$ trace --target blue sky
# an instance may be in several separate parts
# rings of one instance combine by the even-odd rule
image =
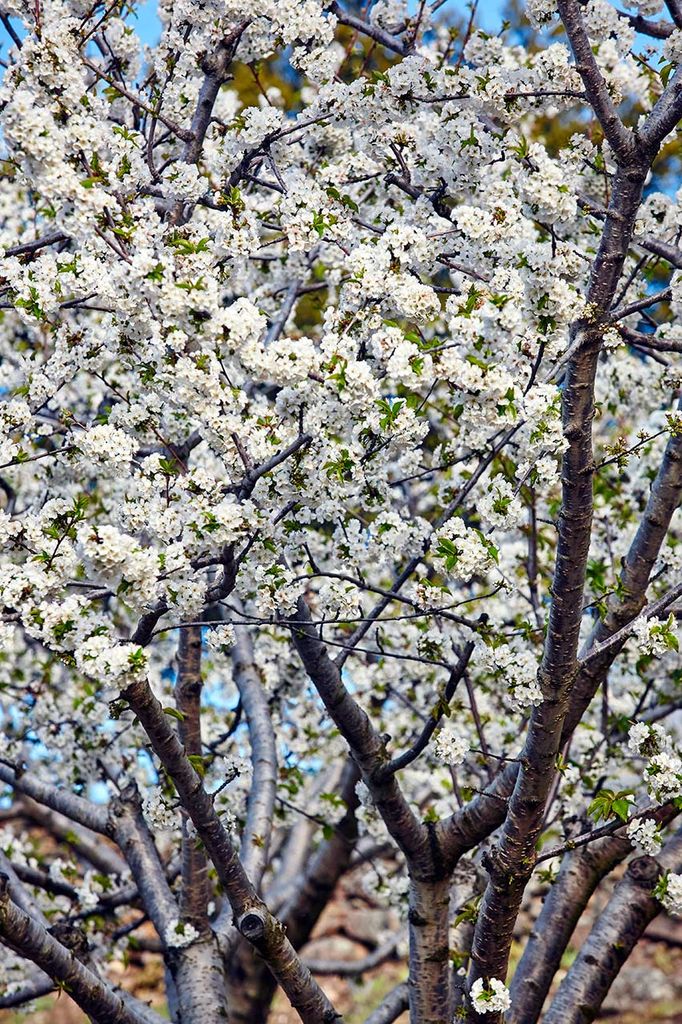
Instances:
[[[159,32],[159,22],[156,13],[158,5],[157,0],[147,0],[147,2],[140,6],[138,10],[137,29],[143,41],[149,44],[153,44],[157,41]]]

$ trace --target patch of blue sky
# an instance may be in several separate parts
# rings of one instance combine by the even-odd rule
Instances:
[[[41,741],[33,730],[26,728],[25,712],[34,700],[30,699],[5,708],[4,713],[0,715],[0,728],[9,732],[14,736],[23,735],[24,758],[33,764],[40,763],[49,767],[62,760],[61,754],[53,752]],[[80,786],[80,790],[87,798],[96,803],[106,803],[109,798],[109,791],[105,783],[97,781],[87,781]],[[139,755],[140,763],[150,784],[155,781],[156,777],[154,766],[147,752],[142,750]],[[10,795],[2,795],[0,799],[0,807],[7,807],[11,802]],[[109,724],[113,727],[113,722]]]
[[[135,26],[142,42],[147,45],[152,46],[158,42],[161,31],[161,24],[158,14],[158,0],[147,0],[147,2],[138,5],[136,9],[136,17]]]

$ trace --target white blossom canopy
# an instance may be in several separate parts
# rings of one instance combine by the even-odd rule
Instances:
[[[342,875],[357,870],[369,897],[400,909],[409,935],[410,976],[368,1020],[390,1022],[409,1004],[411,1022],[588,1022],[648,921],[662,909],[682,913],[681,748],[674,713],[682,698],[678,640],[682,571],[681,273],[682,193],[675,193],[682,111],[682,3],[647,0],[628,13],[602,0],[530,0],[527,25],[493,36],[451,19],[446,5],[382,0],[362,8],[314,0],[161,0],[159,45],[141,46],[133,3],[78,0],[11,1],[0,15],[9,39],[2,83],[0,406],[0,696],[5,737],[0,766],[10,824],[2,834],[0,1006],[20,1005],[60,984],[93,1020],[153,1024],[158,1015],[107,979],[106,958],[122,959],[138,926],[150,919],[165,963],[170,1014],[180,1024],[265,1021],[276,982],[306,1023],[340,1016],[301,951]],[[595,887],[635,849],[637,854],[547,1010],[541,1011],[575,924]],[[530,879],[547,881],[547,860],[560,871],[508,990],[512,936]],[[402,932],[378,942],[377,964],[400,948]],[[60,841],[40,849],[28,837],[37,823]],[[615,944],[626,952],[616,965],[603,952]]]

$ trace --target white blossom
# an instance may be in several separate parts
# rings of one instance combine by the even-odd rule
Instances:
[[[236,638],[235,628],[229,624],[222,624],[213,627],[207,634],[207,641],[209,649],[216,652],[234,645]]]
[[[458,734],[455,727],[452,723],[448,722],[439,729],[434,744],[434,752],[439,759],[449,766],[455,766],[463,762],[469,751],[469,744],[466,738]]]
[[[189,922],[176,919],[167,928],[163,936],[166,946],[170,948],[183,948],[192,944],[199,936],[198,930]]]
[[[493,977],[487,984],[484,979],[479,978],[472,984],[470,995],[472,1005],[478,1014],[506,1012],[511,1006],[511,1001],[509,993],[503,982]]]
[[[645,854],[653,856],[657,853],[661,846],[661,839],[657,825],[654,819],[640,817],[632,820],[627,827],[627,835],[631,842]]]
[[[667,911],[674,916],[682,916],[682,874],[668,872],[664,877],[662,891],[659,898]]]

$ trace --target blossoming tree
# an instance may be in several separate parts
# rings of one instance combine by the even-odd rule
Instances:
[[[682,3],[639,0],[630,14],[602,0],[532,0],[527,11],[539,32],[531,46],[446,24],[444,5],[380,0],[361,9],[317,0],[160,0],[161,42],[144,52],[124,0],[9,0],[0,15],[9,39],[0,94],[2,125],[0,390],[2,805],[0,1007],[17,1007],[59,987],[99,1024],[156,1024],[157,1012],[116,985],[110,966],[150,921],[164,964],[169,1013],[178,1024],[264,1022],[278,986],[306,1024],[340,1020],[324,981],[339,965],[309,963],[304,948],[339,880],[356,871],[370,896],[399,908],[406,933],[379,937],[365,967],[379,965],[407,941],[410,977],[368,1012],[368,1024],[389,1024],[408,1008],[411,1024],[469,1021],[570,1024],[592,1020],[622,965],[655,914],[682,911],[682,762],[674,715],[682,696],[676,627],[682,592],[682,417],[679,413],[682,201],[662,171],[678,159],[682,93]],[[557,987],[559,964],[591,895],[602,884],[607,896],[589,935]],[[530,888],[542,880],[547,895],[531,935],[516,927]],[[514,936],[522,956],[508,978]]]

